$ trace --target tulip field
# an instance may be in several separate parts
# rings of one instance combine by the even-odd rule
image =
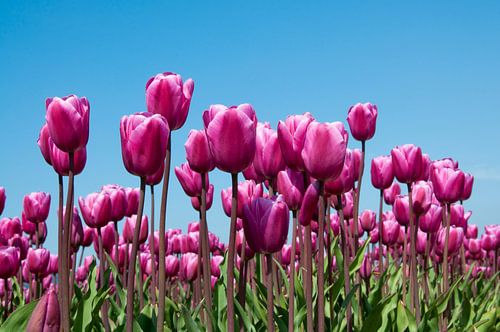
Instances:
[[[46,332],[51,331],[361,331],[500,331],[500,224],[492,224],[480,229],[472,222],[466,203],[473,193],[474,176],[462,170],[452,156],[433,160],[417,145],[394,141],[394,149],[370,160],[364,156],[376,136],[378,107],[370,103],[356,103],[331,122],[318,122],[311,113],[289,115],[274,126],[264,121],[249,103],[237,106],[209,105],[205,111],[189,110],[194,91],[194,81],[170,72],[154,75],[145,85],[146,112],[127,115],[118,120],[123,164],[115,168],[128,172],[138,185],[132,188],[103,183],[99,191],[82,194],[75,179],[86,167],[92,97],[53,97],[45,100],[46,114],[36,143],[54,178],[54,188],[58,188],[59,197],[27,188],[18,217],[1,215],[0,224],[0,331]],[[169,228],[169,212],[177,208],[169,202],[169,184],[178,181],[192,206],[199,214],[199,220],[181,229]],[[206,214],[208,209],[220,209],[227,217],[228,239],[220,239]],[[57,216],[57,252],[50,252],[45,245],[50,210]],[[379,204],[368,209],[359,208],[363,185],[375,187]],[[205,126],[183,138],[175,132],[185,124],[188,115],[201,118]],[[185,163],[172,165],[172,137],[185,144]],[[210,182],[211,172],[224,172],[232,185],[223,189]],[[0,187],[0,216],[9,200],[9,188]],[[221,197],[222,205],[212,203],[215,194]],[[155,197],[160,198],[160,206],[154,206]]]

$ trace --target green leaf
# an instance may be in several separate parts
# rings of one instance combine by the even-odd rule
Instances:
[[[24,331],[28,323],[32,313],[38,303],[38,300],[29,303],[20,307],[14,311],[0,327],[0,332],[20,331]]]
[[[398,332],[403,332],[408,328],[409,324],[405,309],[401,301],[398,301],[397,308],[397,318],[396,323]]]
[[[362,247],[359,248],[357,253],[355,257],[351,263],[349,267],[349,274],[352,275],[357,272],[360,268],[366,251],[367,246],[370,244],[370,237],[368,237],[368,238],[365,242]]]
[[[189,312],[185,306],[183,305],[181,305],[181,314],[184,320],[185,326],[186,331],[191,332],[198,332],[199,330],[198,326],[196,324],[189,313]]]

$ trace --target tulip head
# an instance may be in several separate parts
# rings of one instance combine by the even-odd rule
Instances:
[[[111,219],[111,209],[112,209],[110,196],[106,194],[101,192],[102,193],[92,193],[86,196],[85,198],[81,197],[78,200],[81,213],[85,222],[89,227],[96,228],[104,227]]]
[[[371,231],[375,228],[376,224],[376,214],[374,211],[370,210],[364,210],[361,214],[359,218],[360,223],[363,230],[367,232]]]
[[[294,115],[288,116],[285,122],[279,120],[277,132],[278,139],[285,164],[291,169],[298,171],[305,171],[304,161],[302,157],[302,151],[304,146],[304,142],[308,126],[314,119],[310,113],[307,112],[302,115]]]
[[[44,222],[47,218],[49,213],[50,205],[51,198],[49,193],[41,192],[33,192],[28,195],[24,196],[23,203],[23,211],[27,219],[34,223]]]
[[[375,158],[371,162],[371,179],[372,185],[376,188],[381,190],[389,188],[393,182],[394,176],[393,168],[392,163],[392,158],[389,156],[380,156]]]
[[[457,201],[461,198],[464,186],[464,182],[465,178],[464,173],[460,170],[447,167],[441,167],[435,166],[431,168],[431,172],[430,177],[433,185],[434,193],[437,199],[442,203],[446,204],[453,203]]]
[[[48,291],[42,296],[32,313],[27,325],[26,331],[32,331],[55,332],[59,331],[60,327],[60,311],[59,304],[56,291],[54,287],[50,287]]]
[[[187,141],[184,145],[186,152],[186,158],[188,162],[190,168],[194,171],[200,173],[207,173],[213,170],[215,166],[212,159],[209,146],[207,137],[204,130],[190,130]]]
[[[432,199],[432,186],[428,183],[424,181],[417,181],[412,187],[412,201],[413,211],[417,216],[421,216],[427,212],[431,205]]]
[[[303,173],[288,168],[284,171],[280,171],[278,174],[277,181],[278,192],[281,193],[290,210],[298,210],[301,204],[303,195],[305,190],[304,186],[304,182]]]
[[[27,256],[27,265],[30,272],[35,274],[40,275],[44,274],[49,266],[50,258],[50,253],[47,249],[41,248],[37,249],[33,249],[29,248]]]
[[[4,209],[5,205],[6,198],[5,189],[4,187],[0,187],[0,215],[1,215]]]
[[[258,123],[256,130],[256,145],[255,156],[253,162],[254,167],[257,174],[267,179],[274,179],[280,171],[286,167],[278,140],[278,133],[270,127],[269,123]]]
[[[190,168],[188,163],[184,163],[179,167],[175,167],[174,171],[176,176],[184,191],[189,197],[196,197],[201,196],[202,184],[201,174],[194,171]],[[204,173],[205,179],[206,188],[208,188],[209,182],[208,177],[208,173]]]
[[[19,267],[21,263],[20,260],[19,249],[12,247],[0,247],[0,279],[7,279],[11,277],[16,275]]]
[[[376,128],[376,122],[378,114],[377,106],[370,103],[357,103],[349,108],[347,119],[350,129],[352,135],[356,140],[361,141],[365,141],[370,139],[374,136]]]
[[[396,147],[391,150],[391,155],[394,174],[398,181],[404,183],[410,183],[418,180],[422,172],[423,162],[422,153],[420,148],[412,144],[408,144]]]
[[[383,194],[384,199],[385,203],[389,205],[393,205],[397,196],[400,195],[401,191],[400,185],[396,182],[394,182],[386,189],[384,189]]]

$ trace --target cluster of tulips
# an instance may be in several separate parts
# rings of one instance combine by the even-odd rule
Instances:
[[[348,149],[349,133],[341,122],[320,123],[309,113],[289,116],[273,130],[269,123],[260,123],[250,103],[237,106],[212,105],[202,113],[204,129],[191,131],[185,143],[186,162],[173,170],[193,208],[199,212],[199,220],[189,224],[186,232],[166,228],[172,134],[185,124],[195,83],[173,73],[161,73],[148,80],[146,87],[147,112],[125,116],[119,121],[123,164],[128,172],[138,177],[138,189],[105,184],[100,191],[79,198],[76,206],[74,179],[86,165],[90,107],[88,100],[74,95],[46,100],[46,122],[41,129],[38,144],[45,160],[58,175],[58,252],[54,255],[44,248],[51,198],[48,193],[37,192],[24,196],[22,218],[3,218],[0,222],[0,294],[5,328],[24,327],[27,331],[114,330],[237,330],[330,330],[424,330],[499,327],[497,286],[500,245],[500,225],[487,226],[479,239],[477,226],[468,223],[472,212],[465,212],[463,202],[471,197],[474,177],[462,171],[451,157],[433,161],[412,143],[393,148],[389,155],[373,158],[370,165],[371,184],[380,192],[378,212],[359,209],[367,142],[375,135],[378,110],[372,103],[356,104],[348,109],[347,120],[352,138],[361,143],[361,149]],[[231,187],[221,190],[222,209],[230,220],[227,245],[208,230],[207,211],[211,208],[215,189],[208,176],[216,168],[231,175]],[[162,183],[158,231],[155,225],[155,186]],[[150,190],[150,214],[145,213],[146,187]],[[5,190],[0,187],[0,215],[5,203]],[[96,255],[85,256],[85,248],[93,245]],[[66,200],[63,179],[67,178]],[[239,172],[245,179],[238,183]]]

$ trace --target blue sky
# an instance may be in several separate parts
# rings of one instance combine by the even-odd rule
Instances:
[[[500,42],[500,3],[496,1],[422,1],[411,4],[406,1],[352,1],[342,5],[319,1],[312,4],[296,1],[213,2],[165,1],[134,2],[108,1],[62,2],[56,1],[31,1],[29,6],[16,1],[1,1],[0,8],[0,184],[6,188],[8,198],[3,216],[20,215],[23,196],[32,191],[49,191],[54,195],[47,244],[50,249],[56,249],[56,225],[57,177],[41,156],[36,141],[45,113],[45,97],[75,94],[88,97],[91,105],[91,132],[86,170],[76,179],[76,197],[99,190],[102,184],[116,183],[126,186],[138,185],[138,179],[127,173],[122,163],[119,140],[119,121],[122,115],[145,110],[144,86],[148,78],[161,71],[173,71],[195,80],[195,91],[186,125],[173,134],[173,166],[184,162],[184,143],[190,128],[202,128],[201,112],[212,103],[236,104],[247,102],[253,103],[260,121],[268,121],[274,126],[288,115],[308,111],[321,121],[345,121],[348,107],[358,101],[378,104],[379,112],[376,135],[367,145],[369,158],[388,153],[393,146],[408,143],[417,144],[434,159],[451,156],[459,160],[461,168],[476,175],[473,197],[464,205],[473,211],[471,222],[481,225],[496,223],[496,190],[500,184],[499,128],[500,112]],[[187,228],[187,223],[198,218],[174,176],[169,201],[167,227]],[[230,185],[230,176],[216,171],[210,177],[216,188],[214,207],[208,213],[210,229],[225,238],[230,225],[220,206],[220,190]],[[377,209],[377,193],[369,184],[368,175],[363,187],[362,208]],[[350,140],[350,148],[358,147],[360,143]]]

